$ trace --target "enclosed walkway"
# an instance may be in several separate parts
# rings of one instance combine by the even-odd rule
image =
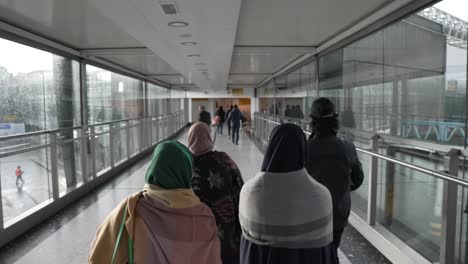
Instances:
[[[90,244],[99,225],[111,210],[123,199],[131,193],[141,190],[144,183],[144,175],[149,164],[149,156],[134,165],[119,176],[98,190],[93,192],[69,208],[61,212],[33,230],[22,236],[0,251],[0,264],[13,263],[23,264],[36,263],[64,263],[71,264],[86,263]],[[215,149],[227,152],[236,162],[240,168],[245,182],[254,176],[260,169],[263,155],[247,135],[243,133],[238,146],[231,143],[225,135],[217,137]],[[350,228],[346,231],[340,257],[343,263],[390,263],[362,237],[354,229]],[[186,134],[180,140],[183,144],[188,143]]]

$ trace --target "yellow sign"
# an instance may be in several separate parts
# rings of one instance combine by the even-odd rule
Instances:
[[[447,83],[447,91],[457,91],[458,89],[458,84],[457,80],[449,80]]]
[[[250,98],[239,98],[239,105],[241,106],[250,105]]]
[[[239,96],[243,95],[243,88],[232,88],[231,91],[233,96]]]
[[[17,119],[16,115],[12,114],[8,115],[6,115],[4,116],[4,120],[10,122],[15,121]]]

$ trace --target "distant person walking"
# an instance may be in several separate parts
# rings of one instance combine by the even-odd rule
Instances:
[[[201,105],[199,108],[199,116],[198,121],[206,123],[209,127],[211,124],[211,115],[208,111],[207,113],[205,106]]]
[[[230,140],[231,136],[231,128],[230,115],[233,109],[233,104],[232,106],[231,104],[230,109],[228,109],[225,116],[226,116],[225,120],[227,124],[228,130],[228,135]]]
[[[218,116],[220,121],[217,127],[217,133],[220,135],[224,134],[223,133],[223,128],[225,120],[225,113],[222,106],[221,105],[217,111],[216,110],[215,116]]]
[[[286,109],[284,113],[285,118],[286,117],[290,117],[291,113],[291,109],[289,104],[288,106],[287,104]]]
[[[234,104],[234,108],[230,114],[230,120],[232,128],[232,140],[234,144],[238,145],[240,128],[241,126],[242,114],[238,108],[238,106]]]
[[[22,176],[24,172],[24,171],[21,170],[21,166],[17,166],[16,171],[15,169],[16,180],[16,184],[17,188],[22,188],[23,184],[24,186],[24,181],[22,177]],[[21,180],[21,186],[19,183]]]

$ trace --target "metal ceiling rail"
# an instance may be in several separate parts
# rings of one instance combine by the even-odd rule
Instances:
[[[461,19],[434,7],[429,7],[419,12],[418,15],[428,19],[442,25],[444,34],[448,36],[447,41],[448,44],[454,46],[465,49],[467,48],[468,34],[468,22]]]

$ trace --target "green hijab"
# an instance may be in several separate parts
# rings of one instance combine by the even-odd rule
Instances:
[[[167,141],[160,144],[158,144],[154,151],[151,164],[146,174],[145,179],[145,183],[156,185],[165,189],[191,189],[192,167],[192,156],[189,150],[182,144],[176,141]]]

